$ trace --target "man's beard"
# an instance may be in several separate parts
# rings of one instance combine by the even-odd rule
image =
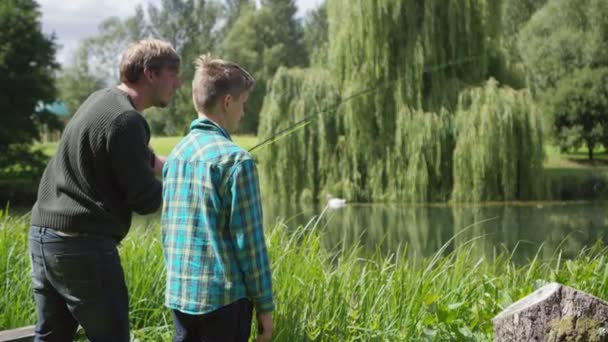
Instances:
[[[159,97],[157,98],[156,98],[153,104],[154,107],[162,108],[166,108],[169,105],[170,101],[166,101],[163,99]]]
[[[155,106],[159,108],[166,108],[169,104],[169,103],[162,100],[159,100],[157,104]]]

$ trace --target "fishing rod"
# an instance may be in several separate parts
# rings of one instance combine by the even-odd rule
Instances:
[[[345,103],[353,99],[366,94],[371,93],[397,82],[403,79],[403,77],[399,77],[395,79],[382,82],[377,85],[352,94],[339,100],[338,103],[330,108],[329,106],[322,110],[313,114],[307,116],[288,127],[272,135],[268,138],[257,144],[247,151],[252,152],[270,143],[276,142],[276,141],[289,135],[293,132],[311,123],[323,114],[337,111],[338,108]],[[465,64],[481,58],[481,56],[477,56],[473,57],[469,57],[455,61],[438,65],[424,69],[423,73],[433,72],[439,70],[455,65]]]

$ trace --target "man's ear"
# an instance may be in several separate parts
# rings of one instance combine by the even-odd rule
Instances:
[[[154,70],[148,68],[144,68],[143,72],[144,76],[147,80],[151,82],[154,78],[156,75],[155,71],[152,71]]]

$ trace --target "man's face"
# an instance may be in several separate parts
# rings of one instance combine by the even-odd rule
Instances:
[[[234,133],[238,129],[240,121],[244,115],[244,106],[248,99],[249,95],[249,91],[241,93],[239,97],[234,97],[230,94],[226,95],[225,100],[224,123],[226,127],[225,127],[230,133]]]
[[[179,70],[168,68],[163,68],[158,72],[153,72],[153,77],[151,78],[152,90],[151,99],[152,97],[152,105],[158,107],[164,107],[168,106],[172,98],[175,94],[177,90],[181,85],[181,80],[179,74]]]

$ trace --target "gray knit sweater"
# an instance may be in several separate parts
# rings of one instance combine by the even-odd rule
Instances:
[[[154,156],[148,146],[150,138],[150,129],[145,119],[136,110],[131,100],[126,93],[116,88],[108,88],[93,93],[80,107],[66,127],[56,153],[47,166],[40,182],[37,201],[32,210],[32,225],[72,232],[83,232],[108,236],[121,240],[128,232],[131,222],[132,211],[142,214],[152,213],[161,206],[161,185],[152,172]]]

